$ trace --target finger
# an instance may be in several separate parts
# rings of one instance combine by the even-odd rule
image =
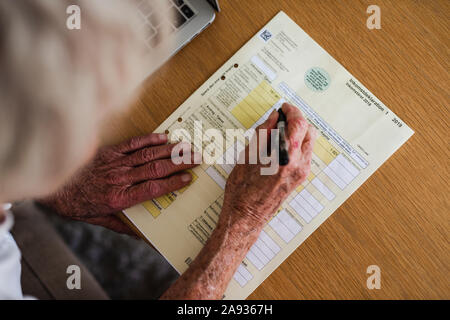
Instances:
[[[290,150],[297,154],[301,153],[301,147],[307,131],[308,129],[308,123],[301,113],[298,108],[289,104],[285,103],[282,107],[286,117],[287,123],[287,135],[289,140]]]
[[[288,137],[290,137],[299,131],[299,129],[303,129],[303,138],[307,130],[307,122],[298,108],[290,104],[286,103],[284,103],[282,107],[282,109],[286,117],[287,125],[287,133]]]
[[[265,138],[265,142],[269,138],[271,130],[276,128],[277,121],[279,116],[279,114],[277,110],[273,110],[271,114],[269,116],[264,123],[260,124],[256,129],[256,131],[258,139]],[[266,130],[264,136],[263,135],[263,131],[261,131],[261,129],[265,129]]]
[[[129,226],[128,226],[122,221],[117,217],[113,215],[108,215],[110,216],[96,217],[83,219],[83,221],[91,224],[98,225],[102,226],[116,232],[121,233],[127,234],[132,236],[136,236],[136,235]]]
[[[315,141],[317,137],[317,130],[311,125],[309,125],[309,127],[305,136],[301,150],[302,150],[302,156],[308,161],[310,161],[312,156]]]
[[[119,144],[115,147],[118,152],[125,153],[129,153],[141,149],[145,147],[159,145],[167,143],[168,139],[166,134],[151,133],[147,135],[134,137],[126,141]]]
[[[197,152],[195,156],[191,156],[191,161],[188,163],[184,163],[176,164],[172,159],[156,160],[131,170],[129,178],[129,182],[133,184],[148,180],[153,180],[167,177],[173,174],[184,170],[189,169],[196,167],[198,164],[197,157],[202,157]]]
[[[276,126],[278,118],[278,112],[277,110],[273,110],[272,112],[266,120],[266,121],[257,127],[257,129],[274,129]]]
[[[172,151],[176,146],[181,144],[169,144],[165,145],[147,147],[139,150],[122,159],[121,159],[120,163],[125,166],[137,166],[142,165],[154,160],[163,159],[167,159],[171,158]]]
[[[297,118],[303,118],[300,109],[291,104],[287,103],[283,103],[282,108],[282,110],[285,115],[288,122]]]
[[[260,148],[264,148],[267,149],[267,145],[269,145],[270,141],[270,137],[271,129],[275,129],[279,115],[277,110],[273,110],[265,122],[256,127],[255,132],[249,143],[246,148],[245,159],[245,163],[250,163],[249,160],[250,152],[254,152],[254,150],[250,150],[250,145],[253,145],[256,149],[261,151]],[[260,154],[260,153],[254,154],[252,155],[259,158]],[[253,161],[257,161],[256,157]]]
[[[192,179],[192,175],[188,172],[184,172],[175,174],[167,178],[156,180],[149,180],[145,182],[135,185],[131,187],[127,190],[127,194],[125,202],[127,208],[132,206],[150,199],[156,198],[163,195],[168,193],[182,188],[188,185]]]

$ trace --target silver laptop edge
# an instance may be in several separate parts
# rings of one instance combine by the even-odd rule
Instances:
[[[214,21],[215,17],[215,7],[206,0],[184,0],[184,2],[188,4],[193,8],[196,13],[196,15],[181,28],[174,33],[176,39],[175,45],[172,53],[171,51],[170,57],[174,55],[197,36],[201,32],[205,29]],[[217,5],[217,8],[219,8],[218,1],[214,0]]]
[[[151,40],[156,38],[155,30],[159,27],[154,25],[150,22],[154,11],[145,4],[145,2],[151,3],[151,0],[135,0],[138,4],[137,8],[141,13],[141,18],[144,22],[143,27],[151,28],[149,38],[147,38],[146,45],[149,46],[149,55],[151,58],[151,52],[154,48],[158,52],[160,47],[170,43],[169,50],[163,59],[159,61],[155,65],[154,61],[149,62],[148,68],[143,68],[143,79],[146,78],[158,69],[212,23],[215,18],[216,12],[220,11],[218,0],[164,0],[172,2],[171,9],[176,9],[178,13],[178,17],[183,21],[177,28],[176,24],[180,24],[179,21],[172,21],[173,28],[175,29],[170,38],[162,39],[158,44],[152,44]],[[188,11],[189,15],[181,9],[186,6],[189,7]]]

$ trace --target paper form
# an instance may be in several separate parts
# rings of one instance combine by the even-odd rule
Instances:
[[[225,293],[225,299],[244,299],[272,272],[317,228],[391,155],[413,134],[412,130],[398,117],[337,62],[284,13],[280,12],[177,109],[155,132],[163,132],[183,128],[192,133],[195,129],[195,121],[203,121],[203,132],[209,128],[240,128],[245,131],[255,127],[264,121],[273,109],[279,108],[285,100],[299,108],[310,123],[314,125],[320,133],[313,151],[310,175],[287,199],[276,214],[268,223],[236,272]],[[245,148],[245,141],[238,141],[217,157],[223,160],[213,165],[203,164],[193,169],[194,179],[190,186],[183,189],[125,210],[125,214],[134,224],[180,273],[186,270],[215,228],[220,214],[226,180],[235,165],[224,159],[237,161],[236,152]]]

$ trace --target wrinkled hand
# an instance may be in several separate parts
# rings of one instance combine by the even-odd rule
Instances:
[[[37,202],[51,209],[60,215],[94,224],[98,224],[118,232],[133,234],[132,231],[114,214],[120,211],[147,200],[155,198],[186,186],[192,179],[191,174],[182,171],[196,166],[196,164],[183,164],[175,165],[171,159],[171,152],[176,144],[167,144],[167,136],[163,134],[150,134],[145,136],[137,137],[115,146],[101,148],[91,163],[79,171],[67,185],[54,194]],[[198,162],[199,154],[190,154],[195,159],[191,163]]]
[[[238,224],[250,228],[248,230],[261,229],[272,216],[289,194],[309,176],[313,146],[317,135],[315,128],[307,123],[298,108],[286,103],[281,107],[287,118],[287,138],[289,145],[289,163],[285,166],[279,166],[276,174],[270,175],[261,175],[260,171],[262,164],[256,164],[236,164],[227,181],[223,209],[220,219],[228,225]],[[273,112],[266,121],[257,128],[258,139],[266,138],[270,146],[270,129],[275,129],[278,118],[278,112]],[[267,129],[268,137],[262,137],[258,129]],[[250,150],[247,145],[246,154]]]

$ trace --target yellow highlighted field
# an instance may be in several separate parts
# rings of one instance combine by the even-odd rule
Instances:
[[[182,193],[199,177],[191,170],[186,170],[191,173],[192,177],[192,181],[188,185],[177,191],[159,197],[152,200],[146,201],[142,203],[143,207],[155,218],[156,218],[161,214],[161,210],[168,208],[176,199],[177,195]]]
[[[147,211],[155,218],[157,218],[161,212],[157,206],[150,200],[142,203],[142,204]]]
[[[316,141],[315,144],[313,151],[324,163],[328,165],[339,153],[339,151],[334,148],[331,144],[324,136],[320,135],[319,136]]]
[[[165,209],[174,201],[175,201],[176,197],[174,194],[170,193],[159,197],[155,199],[161,207]]]
[[[242,125],[247,129],[248,129],[264,115],[281,97],[272,87],[265,79],[253,90],[249,94],[249,95],[240,102],[237,106],[233,108],[231,112]]]

